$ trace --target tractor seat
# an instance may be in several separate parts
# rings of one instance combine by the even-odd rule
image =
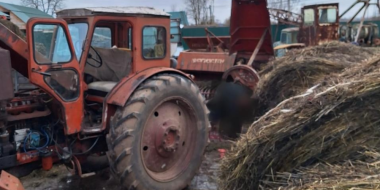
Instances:
[[[93,82],[89,84],[88,85],[88,94],[93,95],[104,97],[116,86],[117,82],[109,81],[96,81],[98,82]]]

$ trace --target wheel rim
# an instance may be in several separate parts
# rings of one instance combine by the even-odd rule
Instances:
[[[141,143],[141,155],[145,169],[150,176],[156,180],[162,182],[174,179],[182,174],[188,167],[191,161],[191,155],[193,155],[196,143],[197,123],[197,119],[195,115],[194,110],[185,100],[177,97],[172,97],[161,102],[150,114],[144,127]]]

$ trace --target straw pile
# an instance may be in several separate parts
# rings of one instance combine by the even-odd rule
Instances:
[[[25,34],[20,30],[18,26],[11,22],[7,20],[0,19],[0,23],[9,29],[13,32],[18,36],[25,40],[26,38]]]
[[[26,40],[26,37],[24,33],[20,30],[18,26],[11,22],[7,20],[4,20],[0,19],[0,24],[4,25],[6,27],[18,36],[24,40]],[[41,43],[35,42],[35,47],[38,52],[46,56],[47,52],[45,45]]]
[[[332,75],[306,91],[306,93],[292,97],[283,101],[251,125],[248,131],[233,147],[222,162],[220,179],[220,187],[227,190],[234,189],[349,189],[353,186],[357,189],[380,189],[379,176],[380,150],[380,60],[379,58],[351,67],[340,73]]]
[[[259,73],[262,80],[261,80],[255,93],[255,108],[253,118],[259,117],[275,106],[283,100],[303,92],[308,88],[324,80],[327,75],[334,73],[339,73],[344,69],[352,65],[364,62],[376,55],[380,51],[376,48],[365,48],[359,47],[349,44],[337,42],[331,42],[322,45],[303,49],[290,51],[287,55],[271,63]]]

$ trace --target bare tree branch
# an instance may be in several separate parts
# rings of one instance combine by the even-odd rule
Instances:
[[[64,7],[64,1],[66,0],[21,0],[21,4],[25,6],[34,8],[39,9],[44,12],[51,15],[54,15],[56,10],[60,9]]]
[[[209,22],[208,11],[208,6],[207,8],[208,2],[208,0],[184,0],[184,2],[187,8],[186,11],[188,12],[189,16],[191,16],[195,23],[195,25],[197,25],[204,24]]]

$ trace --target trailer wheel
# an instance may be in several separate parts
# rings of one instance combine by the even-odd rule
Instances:
[[[111,120],[111,127],[110,132],[107,136],[107,140],[109,148],[108,156],[111,170],[119,180],[124,189],[149,190],[158,189],[177,190],[185,188],[191,181],[200,166],[207,143],[209,124],[206,112],[207,108],[197,86],[184,77],[173,74],[166,74],[153,77],[142,84],[133,94],[124,107],[119,108]]]

